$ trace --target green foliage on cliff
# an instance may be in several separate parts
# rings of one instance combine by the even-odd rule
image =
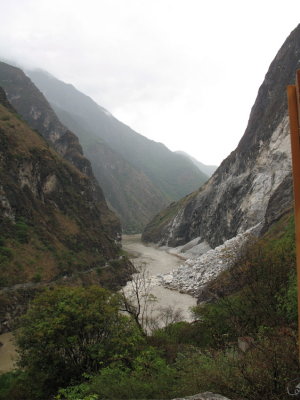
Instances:
[[[118,306],[118,297],[95,288],[92,296],[83,289],[71,291],[65,288],[44,293],[33,305],[32,309],[22,320],[20,334],[25,331],[26,340],[18,342],[24,355],[23,372],[11,380],[11,376],[6,378],[5,394],[0,399],[19,400],[16,394],[23,388],[24,400],[38,399],[43,400],[51,393],[50,387],[57,390],[56,398],[63,400],[129,399],[138,398],[148,399],[181,397],[207,391],[220,393],[232,399],[267,400],[283,400],[287,398],[286,385],[300,376],[297,346],[297,309],[295,277],[295,248],[293,219],[286,217],[263,238],[249,244],[244,250],[236,264],[219,279],[219,298],[213,302],[197,306],[194,310],[196,320],[192,323],[179,322],[157,330],[145,338],[141,336],[134,321],[116,314]],[[87,321],[88,332],[94,332],[102,321],[99,310],[101,315],[109,313],[106,326],[110,326],[112,315],[116,317],[108,343],[96,341],[92,352],[88,341],[79,346],[77,339],[84,336],[82,320]],[[77,369],[68,355],[68,349],[75,345],[76,354],[84,354]],[[105,301],[104,309],[102,299],[113,299],[112,303]],[[238,346],[238,341],[244,344],[244,352]],[[81,299],[85,292],[88,301]],[[229,287],[220,289],[221,283]],[[96,365],[92,363],[96,360],[101,362]],[[32,368],[36,371],[33,379]],[[43,343],[49,343],[45,349]]]
[[[96,196],[98,189],[93,181],[64,159],[50,147],[42,137],[7,108],[0,104],[0,117],[9,116],[9,121],[14,123],[14,127],[7,126],[5,118],[0,119],[0,178],[1,184],[0,193],[1,197],[0,218],[1,239],[0,246],[0,287],[5,287],[20,283],[35,281],[47,282],[54,279],[60,279],[64,276],[72,276],[77,273],[73,280],[78,282],[81,280],[100,283],[112,287],[117,287],[129,277],[132,267],[126,258],[120,258],[121,254],[119,246],[114,241],[120,227],[117,219],[107,207],[103,197]],[[119,268],[107,268],[102,275],[80,274],[85,271],[104,267],[110,260],[118,260]]]
[[[294,300],[295,293],[293,289],[295,273],[295,248],[293,219],[290,218],[282,230],[278,238],[276,232],[270,233],[265,238],[247,244],[237,262],[230,270],[225,272],[212,287],[220,298],[216,303],[196,307],[194,311],[197,318],[202,318],[205,329],[209,329],[212,346],[222,346],[229,340],[234,340],[237,336],[250,335],[255,335],[261,326],[275,327],[296,324],[294,312]],[[224,296],[224,283],[235,292]]]
[[[115,118],[91,99],[71,86],[42,71],[28,71],[32,80],[47,97],[60,119],[66,126],[77,134],[81,141],[86,155],[91,160],[94,172],[109,202],[121,217],[124,223],[125,231],[142,228],[156,213],[170,202],[178,199],[197,189],[207,180],[208,176],[197,168],[189,159],[171,151],[161,143],[150,140],[136,132]]]
[[[264,238],[249,244],[244,250],[236,265],[228,272],[227,281],[231,294],[223,294],[217,301],[196,307],[194,311],[196,320],[193,324],[177,323],[154,332],[147,342],[158,349],[169,367],[159,376],[149,373],[148,385],[144,384],[142,395],[139,391],[142,385],[133,381],[136,375],[135,368],[123,369],[119,366],[110,366],[109,370],[93,376],[87,381],[79,396],[71,397],[65,391],[65,398],[69,400],[84,398],[85,395],[94,394],[100,399],[133,398],[165,398],[181,397],[207,391],[222,393],[232,399],[246,398],[250,400],[260,400],[264,398],[271,400],[287,399],[286,385],[299,376],[296,326],[297,322],[295,279],[295,248],[293,219],[283,218]],[[238,347],[238,338],[249,342],[249,347],[244,354]],[[164,390],[164,383],[160,380],[163,375],[168,384],[168,392],[163,396],[159,389]],[[115,388],[115,379],[126,383]],[[232,286],[232,281],[239,280],[238,285]]]

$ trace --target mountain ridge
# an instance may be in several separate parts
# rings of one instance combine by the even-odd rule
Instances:
[[[199,161],[195,158],[193,157],[189,154],[183,151],[177,151],[174,153],[180,154],[185,157],[186,157],[192,161],[199,169],[201,171],[207,175],[209,177],[213,174],[218,167],[219,166],[213,165],[207,165]]]
[[[292,207],[292,189],[290,144],[287,111],[286,86],[295,80],[295,71],[300,67],[300,24],[291,33],[276,55],[269,68],[264,81],[259,89],[257,98],[252,108],[247,128],[237,147],[221,164],[207,183],[191,195],[188,201],[181,200],[170,209],[163,211],[152,220],[143,232],[143,240],[176,247],[198,238],[199,243],[205,241],[214,248],[261,222],[260,232],[264,232],[268,227]]]
[[[141,178],[141,173],[146,179],[146,186],[144,190],[141,181],[136,191],[141,194],[136,196],[135,203],[140,203],[141,210],[129,203],[126,211],[136,208],[136,219],[141,219],[142,223],[139,224],[139,230],[145,223],[145,215],[149,219],[170,202],[178,199],[183,195],[190,193],[208,178],[198,170],[190,160],[186,160],[169,150],[165,145],[146,138],[119,121],[106,110],[97,104],[89,97],[76,90],[72,85],[68,85],[50,75],[40,71],[27,71],[28,75],[44,93],[62,121],[67,127],[72,125],[72,129],[79,136],[86,155],[92,159],[91,148],[95,156],[96,149],[99,148],[99,155],[104,153],[97,140],[101,139],[114,153],[126,162],[126,169],[134,168]],[[128,221],[124,212],[118,206],[122,198],[122,194],[118,192],[118,187],[114,186],[113,191],[116,195],[112,196],[109,190],[106,190],[106,196],[113,208],[117,210],[127,226],[132,224],[132,219]],[[103,179],[100,183],[105,186],[103,174],[104,167],[93,163],[95,174]],[[148,205],[149,211],[143,205],[146,201],[147,196],[142,196],[143,192],[155,194],[155,198],[151,197]],[[130,184],[134,185],[134,179],[131,179]],[[100,155],[97,163],[101,163]],[[82,127],[76,130],[78,126]]]
[[[76,135],[68,129],[60,122],[55,113],[44,96],[25,74],[22,70],[2,62],[0,62],[0,85],[5,90],[8,100],[16,110],[32,128],[39,132],[56,151],[65,159],[72,163],[75,167],[89,178],[92,186],[93,201],[101,203],[104,212],[110,221],[106,228],[110,235],[119,241],[121,237],[121,229],[120,222],[110,209],[107,207],[102,190],[95,179],[90,162],[83,154],[82,148]]]
[[[5,92],[0,89],[0,203],[0,224],[1,228],[0,249],[0,287],[6,287],[31,282],[36,283],[41,282],[48,283],[62,278],[66,285],[71,279],[81,283],[96,282],[112,287],[116,287],[127,280],[133,271],[132,265],[122,255],[119,244],[106,228],[110,214],[106,215],[103,203],[94,201],[95,196],[94,192],[95,188],[91,179],[70,162],[61,157],[45,140],[39,133],[32,130],[7,104]],[[107,265],[106,270],[97,274],[96,269]]]

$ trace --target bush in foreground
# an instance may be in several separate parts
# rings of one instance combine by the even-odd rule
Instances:
[[[29,385],[30,398],[42,398],[49,394],[54,393],[58,388],[80,380],[83,373],[91,374],[119,359],[129,363],[133,355],[137,353],[142,339],[134,323],[128,318],[119,313],[120,300],[117,295],[99,287],[79,288],[72,288],[63,287],[45,291],[34,300],[26,315],[21,318],[20,326],[16,334],[16,340],[19,351],[19,366],[27,373]]]

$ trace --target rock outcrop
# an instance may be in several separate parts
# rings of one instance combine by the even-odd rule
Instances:
[[[107,227],[115,223],[115,218],[108,209],[100,189],[92,178],[83,173],[76,167],[52,149],[42,136],[30,128],[7,104],[3,91],[0,91],[1,100],[0,107],[0,273],[0,287],[10,287],[18,283],[22,284],[30,282],[51,282],[61,278],[69,280],[70,276],[79,283],[88,282],[87,276],[91,277],[89,283],[98,283],[114,289],[127,281],[134,268],[123,256],[117,239]]]
[[[251,112],[247,128],[237,148],[225,159],[209,181],[196,192],[178,202],[173,204],[155,217],[145,229],[143,235],[143,240],[173,247],[182,245],[198,237],[200,242],[206,242],[213,248],[260,223],[260,232],[264,232],[270,225],[281,217],[292,205],[292,191],[289,128],[287,111],[286,88],[288,84],[294,82],[296,69],[300,68],[300,24],[288,37],[271,64],[264,81],[259,90],[257,98]]]
[[[188,396],[183,398],[178,398],[172,400],[229,400],[228,398],[223,396],[219,394],[215,394],[211,392],[203,392],[205,393],[200,393],[192,396]]]
[[[255,233],[259,226],[257,226],[228,240],[223,244],[213,249],[208,250],[205,248],[202,254],[197,257],[194,255],[188,259],[180,266],[169,273],[157,276],[161,285],[169,289],[176,290],[190,295],[199,299],[207,284],[217,277],[221,272],[233,266],[237,259],[243,246]],[[195,249],[195,253],[198,250],[196,245],[190,249]]]
[[[116,119],[113,115],[97,104],[90,98],[77,90],[76,88],[61,81],[43,71],[27,71],[29,76],[46,97],[62,122],[78,135],[86,155],[91,161],[95,175],[102,188],[109,203],[118,213],[122,221],[124,229],[127,233],[140,232],[154,215],[172,201],[177,200],[196,189],[207,180],[208,176],[199,170],[189,158],[172,152],[164,145],[148,139]]]
[[[62,124],[44,96],[24,73],[21,69],[17,68],[5,63],[0,62],[0,85],[5,91],[9,102],[28,124],[33,129],[40,133],[55,150],[65,159],[72,163],[81,172],[89,178],[92,200],[95,203],[101,203],[102,213],[109,222],[106,226],[107,233],[118,241],[121,236],[121,227],[120,222],[113,212],[107,206],[102,190],[94,177],[90,162],[84,155],[77,136]],[[103,217],[103,223],[106,223]]]

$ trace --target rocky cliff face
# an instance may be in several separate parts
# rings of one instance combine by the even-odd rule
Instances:
[[[90,181],[91,194],[94,202],[101,203],[102,213],[110,223],[106,225],[107,232],[116,239],[120,239],[121,231],[120,222],[112,212],[107,207],[102,191],[94,177],[90,163],[84,156],[81,146],[76,135],[69,130],[60,122],[55,113],[43,95],[26,75],[20,69],[2,62],[0,62],[0,85],[5,91],[9,101],[15,109],[30,126],[33,129],[39,132],[56,151],[64,158],[70,162],[83,173],[89,177]]]
[[[115,237],[111,236],[107,226],[114,223],[115,217],[110,221],[110,213],[106,213],[107,207],[103,198],[96,192],[97,188],[92,180],[69,162],[65,160],[36,132],[31,129],[7,104],[4,91],[0,90],[0,170],[0,287],[10,287],[15,284],[30,282],[37,283],[41,282],[45,283],[61,279],[66,283],[70,280],[81,282],[95,282],[114,288],[128,280],[133,267],[122,255]],[[94,202],[97,195],[98,201]]]
[[[208,182],[196,192],[177,203],[171,205],[168,209],[156,216],[146,228],[143,234],[143,240],[175,247],[186,243],[196,238],[198,243],[207,242],[211,247],[215,247],[260,223],[259,231],[262,232],[292,206],[292,189],[289,132],[286,95],[286,86],[295,80],[295,71],[300,67],[300,24],[288,37],[271,64],[264,81],[259,90],[257,98],[251,112],[247,128],[238,146],[223,162]]]
[[[62,122],[78,135],[83,146],[86,155],[91,160],[94,172],[109,202],[121,217],[126,232],[140,232],[145,225],[158,211],[162,209],[171,201],[177,200],[188,193],[192,192],[207,180],[208,176],[202,172],[187,158],[172,152],[162,144],[148,139],[116,119],[111,114],[75,88],[59,80],[43,71],[27,71],[28,75],[45,95]]]

